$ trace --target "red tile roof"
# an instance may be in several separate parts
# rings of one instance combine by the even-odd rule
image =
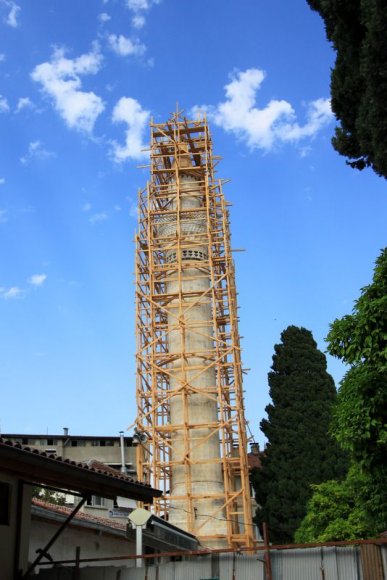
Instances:
[[[120,470],[110,466],[98,460],[92,458],[86,462],[87,466],[91,469],[92,469],[103,472],[103,473],[111,475],[116,475],[118,474],[124,476],[124,478],[128,478],[129,480],[138,482],[137,480],[133,480],[130,476],[126,474],[121,472]]]
[[[76,520],[100,525],[117,530],[126,531],[126,520],[102,517],[79,511],[74,517],[69,525],[76,523]],[[42,508],[47,511],[60,514],[66,517],[72,513],[73,508],[58,505],[34,498],[32,498],[32,505]]]
[[[260,469],[261,467],[261,459],[259,454],[253,453],[248,453],[248,464],[249,470],[256,469]]]

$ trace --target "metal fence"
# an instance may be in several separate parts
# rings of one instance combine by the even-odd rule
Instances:
[[[106,566],[100,567],[91,566],[77,569],[65,568],[53,568],[41,570],[36,580],[387,580],[386,557],[387,546],[369,544],[365,546],[334,547],[320,547],[297,549],[270,550],[271,572],[267,569],[263,551],[252,555],[232,553],[191,557],[180,561],[174,561],[158,565],[135,568]]]

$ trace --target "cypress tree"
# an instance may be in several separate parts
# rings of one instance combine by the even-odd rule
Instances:
[[[326,370],[326,357],[318,348],[310,331],[296,326],[290,326],[281,333],[281,343],[276,345],[272,368],[268,375],[269,391],[272,401],[266,408],[267,418],[261,421],[261,428],[268,441],[262,460],[262,468],[254,473],[253,480],[257,502],[261,506],[257,511],[257,523],[267,522],[269,530],[270,540],[275,543],[287,543],[293,541],[293,536],[305,514],[307,503],[312,494],[310,485],[345,476],[347,466],[346,458],[329,433],[333,404],[337,395],[333,379]]]
[[[387,179],[387,121],[385,97],[387,90],[387,14],[386,5],[383,0],[307,0],[311,8],[317,11],[324,20],[327,36],[336,52],[336,61],[331,74],[331,98],[332,109],[339,123],[332,141],[337,152],[347,158],[349,165],[360,170],[369,166],[379,175]]]

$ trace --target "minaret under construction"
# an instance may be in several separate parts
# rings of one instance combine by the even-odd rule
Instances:
[[[223,197],[221,181],[215,178],[216,159],[213,155],[210,133],[205,119],[189,120],[176,113],[165,123],[151,123],[150,180],[145,190],[139,193],[139,228],[136,243],[137,391],[137,428],[144,442],[138,447],[138,477],[163,491],[162,497],[154,502],[156,515],[168,518],[169,522],[197,536],[203,545],[214,548],[252,546],[254,540],[247,458],[247,447],[242,388],[242,375],[237,312],[234,266],[231,250],[227,204]]]

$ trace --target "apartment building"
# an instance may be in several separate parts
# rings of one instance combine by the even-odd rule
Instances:
[[[132,437],[125,437],[122,432],[120,436],[106,436],[70,435],[68,429],[64,427],[63,434],[17,434],[3,433],[2,437],[11,441],[43,451],[47,453],[54,453],[64,459],[69,459],[78,462],[87,462],[93,459],[135,477],[136,475],[136,452]]]

